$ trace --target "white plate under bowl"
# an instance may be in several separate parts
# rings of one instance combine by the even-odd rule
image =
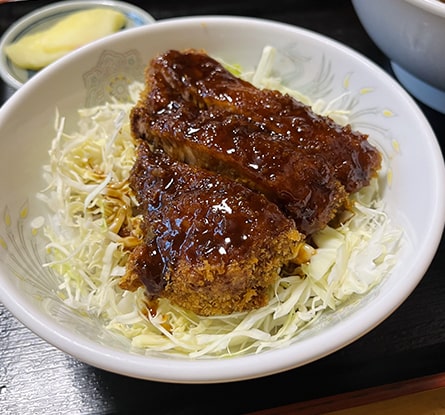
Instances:
[[[19,88],[32,77],[35,75],[36,71],[23,69],[15,65],[6,55],[4,51],[6,46],[29,34],[43,30],[54,24],[59,20],[71,13],[87,9],[102,7],[109,8],[121,12],[125,15],[127,20],[126,25],[122,30],[136,27],[152,23],[155,21],[153,17],[143,9],[126,2],[110,0],[71,0],[54,3],[38,9],[24,16],[9,27],[3,35],[0,41],[0,75],[5,82],[15,89]]]
[[[166,20],[115,34],[72,53],[39,72],[10,98],[0,110],[0,212],[0,299],[11,312],[28,327],[48,342],[84,362],[109,371],[138,378],[177,383],[216,383],[261,377],[298,367],[323,357],[351,343],[378,325],[400,306],[421,280],[435,255],[445,224],[445,169],[440,147],[428,121],[409,94],[383,70],[355,51],[319,34],[290,25],[249,18],[204,16]],[[395,225],[403,227],[405,239],[396,265],[380,285],[353,303],[324,315],[299,334],[288,344],[278,348],[244,356],[196,358],[173,356],[166,352],[155,353],[132,349],[128,341],[108,333],[100,319],[72,312],[57,294],[59,280],[42,265],[42,235],[32,229],[32,218],[46,212],[35,196],[45,185],[41,167],[48,162],[48,153],[54,133],[55,108],[73,124],[79,108],[96,105],[114,99],[124,99],[127,95],[126,85],[144,77],[144,68],[152,57],[169,49],[203,48],[211,55],[251,70],[256,65],[266,44],[275,46],[279,59],[276,70],[283,80],[315,101],[321,99],[347,111],[353,127],[367,134],[381,150],[389,164],[391,175],[383,195],[389,217]]]

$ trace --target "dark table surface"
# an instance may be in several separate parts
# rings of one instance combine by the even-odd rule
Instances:
[[[223,384],[203,385],[166,384],[129,378],[100,370],[82,363],[51,346],[36,336],[15,319],[4,306],[0,303],[0,414],[111,414],[115,413],[180,414],[240,414],[366,388],[445,372],[445,244],[443,240],[434,259],[422,281],[410,296],[392,315],[376,328],[352,344],[318,361],[284,373],[253,380]],[[133,1],[151,13],[156,20],[178,16],[212,14],[238,15],[260,17],[288,23],[322,33],[347,45],[366,56],[391,73],[388,60],[376,47],[364,31],[354,12],[349,0],[292,0],[254,1],[232,0],[205,2],[194,0]],[[30,0],[0,4],[0,35],[16,19],[50,1]],[[430,122],[442,147],[445,145],[445,116],[419,103]],[[1,104],[14,92],[0,80]]]

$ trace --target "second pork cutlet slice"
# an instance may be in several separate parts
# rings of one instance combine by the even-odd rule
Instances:
[[[158,297],[168,298],[171,302],[201,315],[229,314],[253,309],[266,305],[269,301],[270,287],[278,278],[282,268],[297,260],[298,253],[304,242],[293,221],[287,218],[276,205],[268,201],[265,197],[226,177],[173,160],[162,152],[152,152],[145,141],[139,145],[137,159],[130,176],[130,183],[140,204],[140,210],[143,216],[143,230],[147,238],[130,254],[127,266],[127,273],[121,282],[121,286],[128,289],[143,284],[149,297],[154,301]]]

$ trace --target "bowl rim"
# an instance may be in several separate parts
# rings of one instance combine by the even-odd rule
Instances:
[[[378,300],[379,308],[364,329],[357,330],[357,326],[361,326],[363,315],[350,315],[349,323],[341,322],[337,323],[344,329],[345,336],[341,338],[332,336],[332,326],[325,331],[331,341],[320,344],[318,339],[308,338],[281,349],[264,352],[257,355],[248,355],[229,359],[177,360],[133,355],[97,344],[85,337],[81,340],[74,340],[69,330],[54,321],[48,315],[39,320],[27,307],[25,301],[5,295],[6,291],[0,291],[0,298],[11,312],[37,334],[60,349],[86,363],[112,372],[149,380],[180,383],[217,383],[257,378],[285,371],[319,359],[353,342],[371,330],[392,313],[406,299],[421,280],[435,254],[435,250],[428,250],[425,254],[423,261],[415,264],[413,274],[417,276],[396,292],[385,292],[383,297]],[[372,71],[376,71],[402,95],[428,135],[435,138],[434,133],[426,118],[412,98],[396,81],[379,66],[355,50],[335,40],[313,31],[290,24],[255,18],[235,16],[189,16],[162,20],[152,25],[121,32],[97,41],[62,58],[39,73],[24,87],[11,97],[5,108],[8,111],[18,104],[25,93],[51,78],[52,73],[70,66],[71,61],[91,50],[98,52],[109,45],[114,37],[128,37],[141,33],[175,28],[179,24],[182,29],[190,24],[215,22],[227,24],[232,23],[243,26],[260,24],[265,27],[285,29],[332,46],[335,50],[353,57]],[[442,223],[445,227],[445,189],[440,188],[434,211],[442,214]],[[433,230],[431,244],[437,249],[444,228]],[[443,183],[445,182],[445,166],[439,164],[437,159],[437,167]],[[295,351],[303,341],[306,346],[305,353],[295,357]],[[8,279],[5,287],[18,295],[18,290]],[[169,364],[174,361],[177,366],[173,375]],[[440,149],[437,139],[428,143]],[[153,368],[147,369],[147,362],[153,362]],[[264,355],[268,356],[266,366],[263,360]],[[2,113],[0,109],[0,122]]]
[[[445,17],[445,4],[438,0],[403,0],[414,6],[422,9],[433,14],[441,17]]]
[[[14,41],[17,36],[29,27],[37,23],[41,20],[52,16],[61,12],[66,12],[78,10],[82,6],[87,9],[95,7],[99,7],[103,6],[113,8],[120,11],[134,14],[146,24],[150,24],[156,21],[152,15],[143,9],[135,5],[119,0],[69,0],[67,1],[59,1],[39,8],[26,14],[17,20],[7,28],[0,39],[0,76],[7,84],[15,89],[19,89],[24,84],[11,74],[8,67],[8,59],[4,51],[5,47]]]

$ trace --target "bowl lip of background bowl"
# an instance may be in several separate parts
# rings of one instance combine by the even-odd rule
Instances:
[[[144,25],[154,23],[155,19],[151,14],[137,6],[129,3],[117,0],[69,0],[67,1],[59,1],[37,9],[23,16],[12,24],[4,33],[0,40],[0,77],[10,86],[15,89],[19,89],[24,83],[19,79],[13,75],[9,69],[10,62],[4,51],[5,47],[14,41],[21,33],[26,32],[28,28],[36,24],[40,21],[59,13],[73,11],[77,11],[84,6],[87,10],[94,7],[108,7],[127,14],[131,16],[131,20],[137,22],[138,25]]]
[[[441,17],[445,17],[445,3],[443,3],[438,0],[403,0],[414,6],[422,9],[433,14]]]
[[[347,46],[322,34],[290,24],[255,18],[236,16],[191,16],[167,19],[148,26],[121,32],[95,42],[64,57],[39,73],[23,88],[17,91],[0,110],[0,120],[9,113],[20,107],[20,102],[28,93],[51,79],[52,73],[71,66],[71,61],[88,54],[99,52],[110,45],[118,35],[124,40],[144,34],[145,38],[153,31],[185,30],[193,25],[219,24],[230,30],[231,23],[244,29],[258,24],[263,29],[278,29],[322,43],[330,47],[338,54],[351,57],[394,88],[398,95],[402,98],[429,139],[428,143],[434,150],[434,167],[438,175],[434,204],[431,215],[442,222],[440,226],[431,227],[429,246],[437,249],[418,248],[423,250],[422,260],[411,266],[411,278],[394,290],[388,290],[372,304],[378,308],[372,313],[368,313],[366,325],[363,319],[363,313],[354,313],[334,326],[322,329],[324,342],[317,337],[307,337],[280,349],[226,359],[213,358],[193,360],[136,355],[99,344],[85,337],[75,339],[69,329],[60,325],[47,315],[34,315],[27,307],[27,302],[20,297],[20,291],[9,278],[5,278],[0,290],[0,299],[15,317],[46,341],[83,362],[110,372],[147,380],[188,384],[219,383],[259,378],[299,367],[324,357],[346,346],[364,335],[383,321],[403,303],[422,279],[430,264],[439,245],[445,220],[445,170],[438,142],[428,121],[416,103],[396,81],[380,67],[358,52]],[[334,329],[342,332],[344,336],[337,336]]]

